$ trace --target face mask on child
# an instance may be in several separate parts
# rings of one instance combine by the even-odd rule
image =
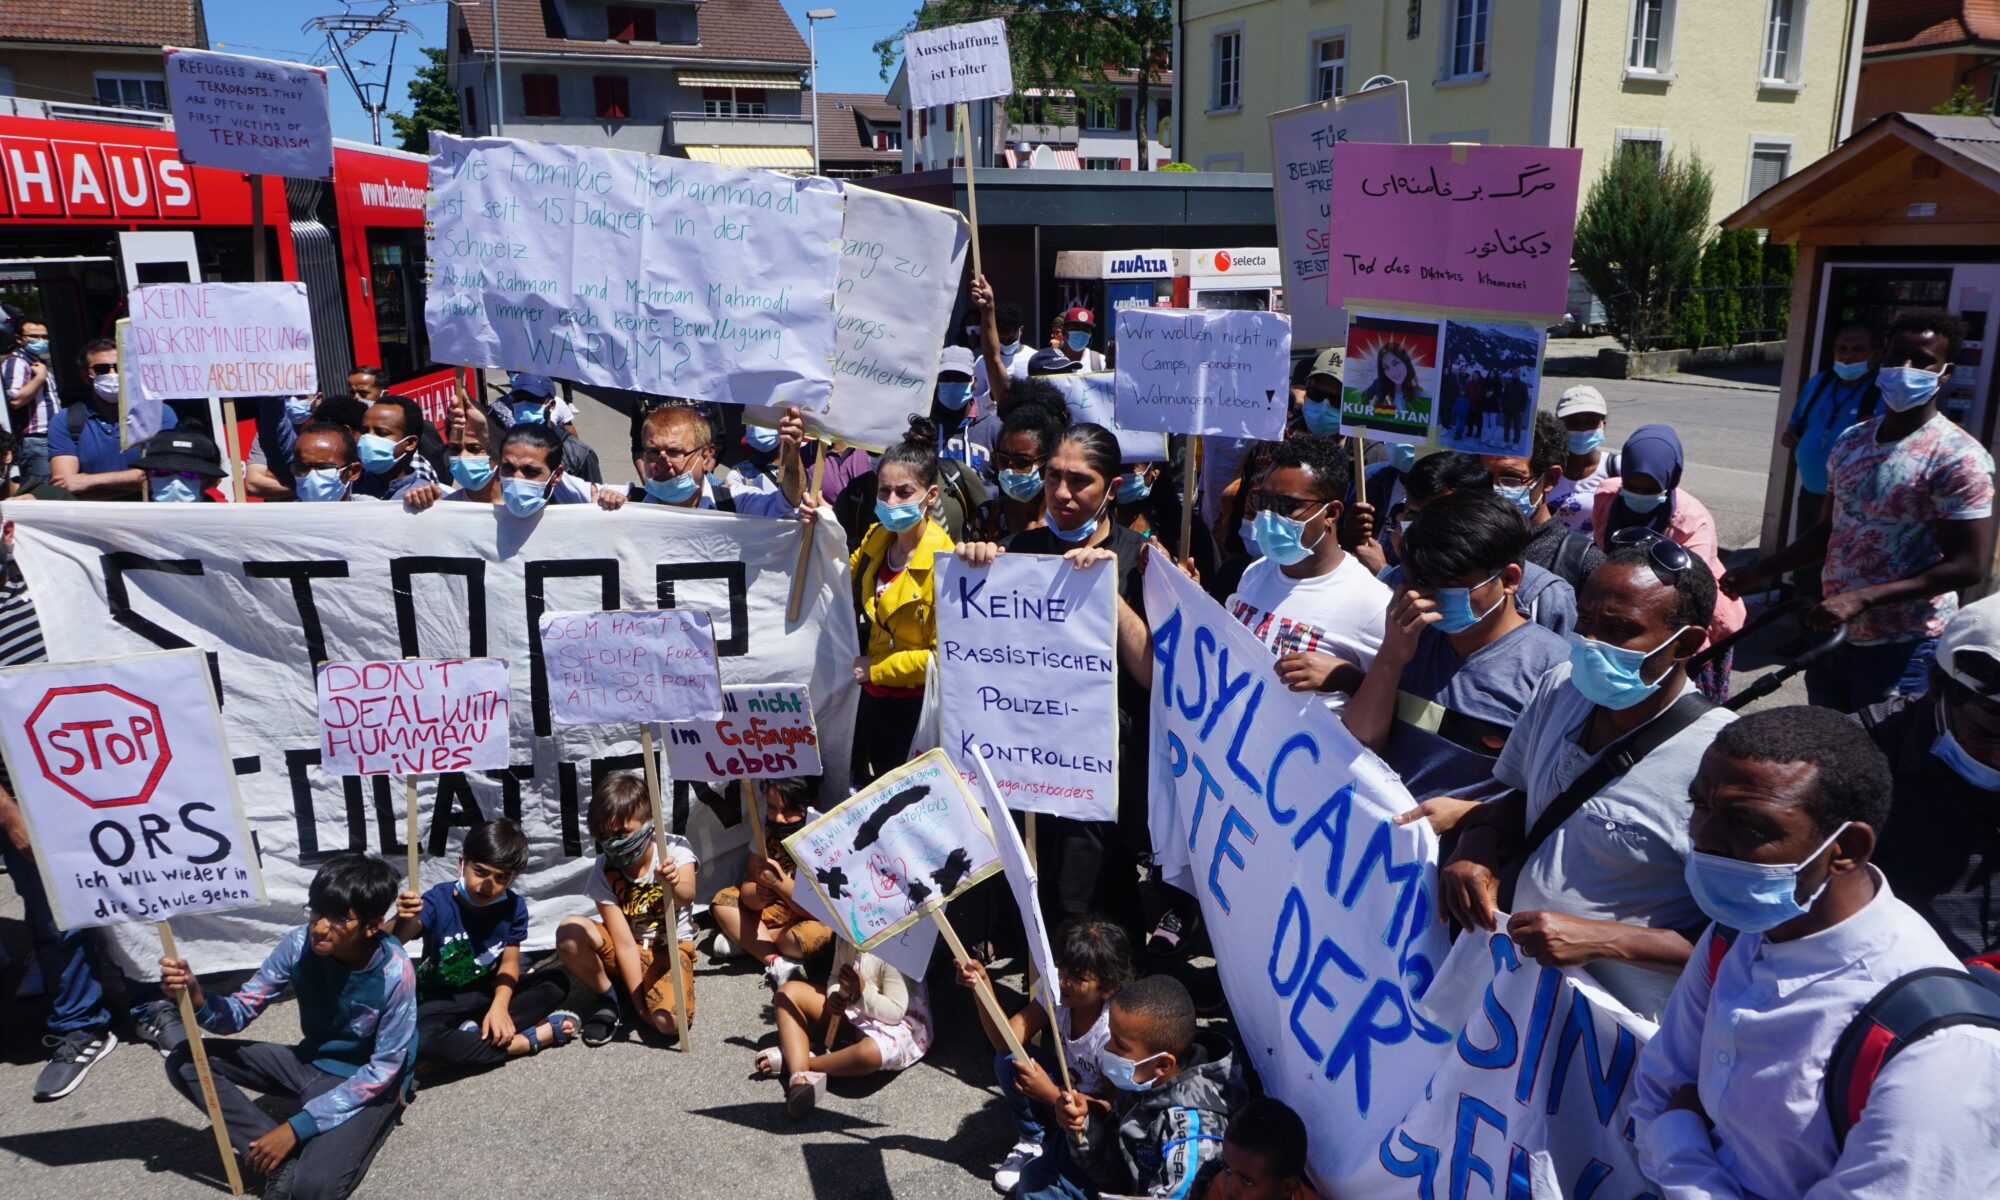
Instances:
[[[597,843],[598,849],[608,865],[620,868],[628,866],[642,858],[653,839],[653,824],[649,821],[633,832],[612,838],[600,838]]]
[[[1122,1091],[1139,1092],[1150,1090],[1157,1078],[1141,1084],[1136,1078],[1136,1070],[1141,1065],[1166,1056],[1164,1051],[1136,1061],[1120,1057],[1106,1049],[1100,1051],[1100,1068],[1105,1078]]]

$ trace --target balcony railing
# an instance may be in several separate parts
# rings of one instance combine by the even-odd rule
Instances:
[[[679,145],[719,145],[809,147],[811,143],[811,117],[803,114],[770,114],[758,116],[713,116],[699,112],[675,112],[669,114],[670,141]]]

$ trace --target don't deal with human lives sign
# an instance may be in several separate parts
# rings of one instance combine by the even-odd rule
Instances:
[[[212,693],[205,658],[191,649],[91,661],[39,664],[0,671],[0,743],[56,921],[63,928],[145,921],[259,905],[266,897],[257,855],[238,799],[232,760]]]
[[[378,661],[337,661],[321,664],[315,678],[321,730],[321,767],[336,775],[409,775],[501,769],[509,764],[511,712],[508,664],[496,659],[413,659]]]
[[[134,288],[129,294],[130,325],[127,331],[123,362],[141,402],[156,405],[163,400],[215,396],[224,398],[309,395],[319,390],[314,341],[305,283],[293,281],[284,282],[155,284]]]

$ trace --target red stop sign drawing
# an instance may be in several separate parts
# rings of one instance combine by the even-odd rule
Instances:
[[[42,775],[93,809],[142,804],[148,801],[172,758],[158,706],[108,683],[50,689],[28,718],[27,731]]]

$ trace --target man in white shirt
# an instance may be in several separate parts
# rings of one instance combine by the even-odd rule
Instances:
[[[1895,897],[1870,858],[1889,811],[1892,776],[1882,753],[1832,710],[1797,706],[1752,713],[1717,736],[1694,780],[1690,882],[1704,911],[1737,934],[1712,955],[1714,929],[1697,944],[1658,1031],[1639,1059],[1632,1109],[1641,1166],[1665,1200],[1818,1197],[1870,1200],[2000,1194],[2000,1030],[1957,1024],[1913,1038],[1876,1070],[1858,1119],[1840,1140],[1828,1110],[1828,1073],[1836,1045],[1860,1009],[1892,982],[1914,971],[1958,965],[1923,917]]]
[[[1359,686],[1382,641],[1390,590],[1338,544],[1337,527],[1349,482],[1349,466],[1334,439],[1303,434],[1280,443],[1248,500],[1261,558],[1247,568],[1224,608],[1253,632],[1277,656],[1277,674],[1292,690],[1325,692],[1329,708],[1338,711]]]
[[[1022,339],[1024,320],[1021,307],[1011,302],[997,304],[994,316],[1000,341],[999,356],[1008,378],[1025,380],[1028,376],[1027,365],[1035,349],[1025,345]],[[986,359],[982,355],[973,367],[973,399],[985,407],[991,392]]]

